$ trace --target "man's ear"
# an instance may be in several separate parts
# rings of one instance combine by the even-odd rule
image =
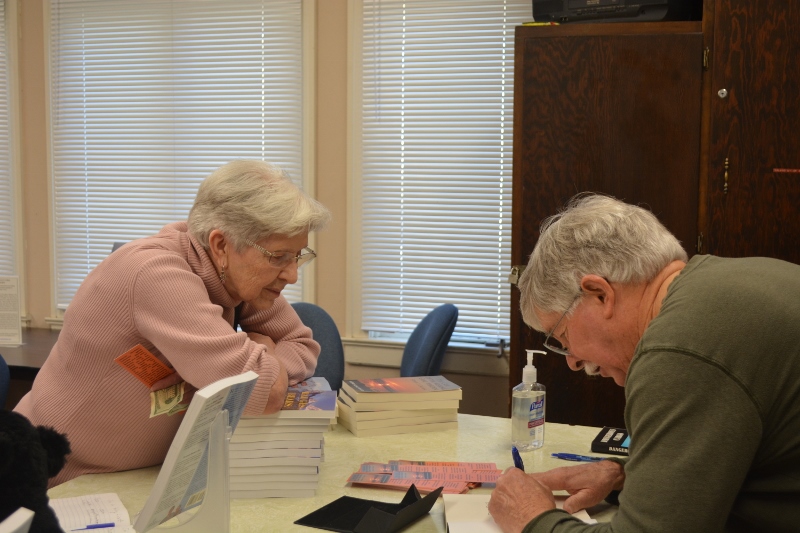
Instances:
[[[602,312],[603,318],[611,318],[614,312],[615,296],[614,289],[606,279],[600,276],[593,274],[587,274],[581,280],[581,288],[584,294],[591,298],[595,298],[598,304],[602,306]]]

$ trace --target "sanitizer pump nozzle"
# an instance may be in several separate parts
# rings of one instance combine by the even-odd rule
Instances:
[[[522,372],[522,382],[512,389],[512,444],[520,452],[527,451],[541,447],[544,443],[545,415],[545,400],[546,390],[544,385],[536,382],[538,372],[533,364],[533,353],[545,354],[546,352],[539,350],[527,350],[527,363]]]

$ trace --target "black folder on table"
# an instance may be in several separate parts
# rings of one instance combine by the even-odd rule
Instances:
[[[422,498],[417,488],[412,484],[399,504],[395,504],[373,500],[368,500],[344,496],[297,520],[295,524],[343,533],[393,533],[399,531],[407,525],[428,513],[442,491],[442,486]]]

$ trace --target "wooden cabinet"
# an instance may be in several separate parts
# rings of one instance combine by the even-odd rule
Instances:
[[[800,262],[800,172],[798,132],[800,102],[798,38],[790,34],[800,9],[781,2],[714,0],[705,3],[703,22],[569,24],[555,27],[518,27],[516,31],[515,70],[512,263],[524,266],[538,238],[538,225],[580,191],[605,192],[631,203],[646,205],[677,236],[691,256],[697,251],[727,256],[768,255]],[[570,371],[562,357],[552,354],[537,357],[538,379],[548,387],[548,421],[588,425],[623,425],[624,391],[609,379],[593,378]],[[521,322],[517,288],[512,288],[510,386],[520,382],[525,348],[540,348],[544,337]]]
[[[701,222],[703,237],[701,252],[724,256],[770,256],[800,264],[800,31],[800,3],[781,1],[716,0],[713,17],[708,114],[709,145],[707,166],[703,170],[707,210]]]

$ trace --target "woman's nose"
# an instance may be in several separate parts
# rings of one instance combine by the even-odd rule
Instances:
[[[297,282],[298,278],[298,272],[299,268],[296,261],[292,261],[292,262],[281,270],[279,277],[287,282],[287,284],[293,284]]]

